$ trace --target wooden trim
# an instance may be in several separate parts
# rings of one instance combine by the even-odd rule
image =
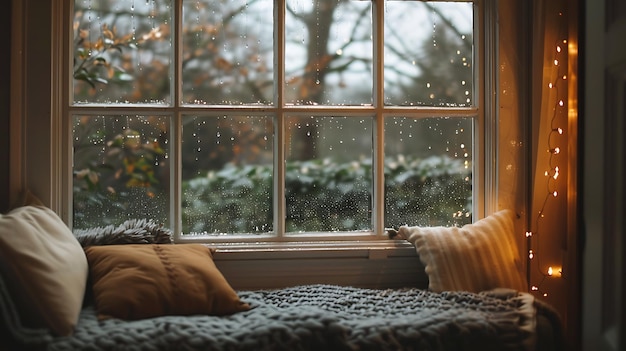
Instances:
[[[10,165],[10,115],[10,101],[11,79],[3,79],[0,85],[0,213],[5,212],[10,208],[9,193]],[[0,29],[4,34],[0,40],[0,45],[8,48],[11,44],[11,36],[12,28],[11,11],[4,11],[0,17]],[[1,73],[3,77],[9,77],[11,70],[10,66],[12,51],[8,51],[4,50],[0,55],[0,63],[2,63]],[[14,1],[9,1],[9,9]]]
[[[621,284],[620,289],[621,293],[617,295],[621,297],[619,303],[620,309],[618,313],[620,321],[618,333],[621,338],[620,343],[623,348],[626,344],[626,302],[624,297],[626,293],[626,279],[623,277],[626,272],[626,239],[622,234],[621,241],[621,247],[618,247],[621,264]],[[621,119],[622,123],[621,134],[622,139],[621,144],[621,154],[622,176],[623,178],[625,172],[623,167],[626,167],[626,144],[623,140],[623,138],[626,134],[626,124],[624,121],[626,118],[626,72],[623,73],[622,80]],[[621,218],[621,233],[624,233],[625,228],[624,219],[626,219],[626,185],[624,185],[622,179],[622,187],[620,195],[621,207],[621,211],[618,218]]]
[[[623,237],[626,199],[626,186],[623,181],[625,174],[626,154],[626,144],[623,139],[626,132],[626,100],[626,63],[607,67],[605,75],[605,100],[606,112],[604,117],[606,126],[604,142],[605,153],[604,158],[603,207],[602,266],[602,307],[601,329],[607,343],[618,349],[620,344],[624,345],[624,340],[620,340],[625,328],[624,318],[626,314],[624,304],[624,292],[626,287],[624,253],[626,239]]]
[[[566,256],[564,260],[563,275],[568,293],[567,314],[563,317],[566,328],[567,339],[572,350],[580,350],[581,340],[581,263],[582,259],[580,237],[582,225],[580,217],[579,198],[580,180],[579,161],[582,154],[582,149],[579,137],[579,131],[581,123],[579,119],[579,50],[580,45],[579,31],[580,11],[579,13],[580,0],[567,0],[568,28],[568,66],[567,75],[568,79],[567,86],[568,126],[567,195],[567,219]]]
[[[331,251],[316,252],[308,251],[296,252],[292,251],[280,252],[269,251],[265,252],[254,251],[254,255],[247,257],[247,253],[227,252],[215,252],[214,257],[216,265],[232,286],[237,290],[276,288],[298,285],[315,284],[330,284],[372,288],[428,287],[428,278],[414,248],[399,253],[395,250],[395,254],[387,256],[386,250],[376,249],[367,250]]]
[[[603,230],[604,234],[602,238],[603,244],[602,267],[603,265],[602,280],[602,329],[606,329],[612,324],[616,323],[616,318],[614,305],[615,297],[615,284],[614,277],[616,272],[614,243],[616,239],[614,226],[615,208],[616,195],[613,190],[616,180],[617,175],[613,172],[608,171],[609,166],[617,156],[614,147],[617,142],[615,128],[607,128],[604,140],[605,158],[604,163],[606,170],[603,181],[604,205],[604,226]],[[614,126],[615,122],[615,107],[611,104],[613,92],[617,85],[615,80],[608,71],[606,72],[605,83],[605,90],[607,94],[606,112],[604,117],[605,121],[605,126]]]
[[[606,0],[605,6],[606,16],[606,29],[610,28],[618,19],[626,17],[626,3],[622,0]]]
[[[23,159],[23,124],[22,120],[24,101],[24,59],[25,55],[24,42],[24,2],[19,0],[13,0],[11,11],[11,62],[10,85],[10,100],[9,143],[9,204],[13,203],[17,201],[20,191],[23,187],[24,166]]]

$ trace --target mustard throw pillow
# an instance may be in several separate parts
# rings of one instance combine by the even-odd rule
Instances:
[[[100,319],[113,318],[132,320],[149,318],[166,315],[192,315],[196,314],[217,315],[226,315],[250,309],[249,305],[241,301],[238,296],[214,264],[210,249],[200,244],[177,244],[173,245],[120,245],[92,246],[85,249],[88,259],[97,311]]]

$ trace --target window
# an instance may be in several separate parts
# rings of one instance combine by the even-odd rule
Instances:
[[[63,112],[71,122],[73,171],[72,196],[73,225],[78,228],[117,223],[129,218],[153,218],[164,222],[184,239],[231,241],[367,240],[383,238],[384,228],[402,225],[460,225],[471,222],[485,188],[477,173],[484,158],[484,125],[482,53],[477,44],[478,29],[483,18],[482,1],[246,0],[73,0],[70,49],[69,98]]]

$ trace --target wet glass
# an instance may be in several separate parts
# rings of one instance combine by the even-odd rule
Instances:
[[[244,0],[183,0],[182,37],[182,104],[216,105],[269,104],[273,103],[274,85],[273,0],[248,1]]]
[[[384,101],[385,105],[410,106],[463,107],[474,106],[474,88],[475,64],[473,60],[473,3],[463,2],[387,1],[385,7],[384,37],[385,41],[384,54],[385,65],[384,74]]]
[[[396,228],[402,225],[437,226],[464,225],[472,222],[472,174],[474,162],[473,149],[473,118],[453,118],[437,117],[416,119],[418,118],[398,117],[388,117],[385,122],[385,227]]]
[[[172,31],[171,0],[118,0],[114,1],[102,0],[75,0],[74,5],[73,42],[73,104],[147,104],[166,105],[171,103],[171,81],[170,74],[172,41],[170,35]]]
[[[372,130],[373,118],[346,117],[291,116],[286,121],[287,140],[286,145],[285,195],[286,205],[286,230],[291,233],[314,232],[320,231],[325,232],[371,230],[372,182]]]
[[[272,118],[267,116],[230,115],[232,116],[184,116],[182,138],[182,219],[184,235],[218,235],[238,233],[251,234],[264,234],[273,231],[273,161],[274,127]]]
[[[285,100],[287,104],[302,105],[372,105],[372,13],[370,1],[303,0],[286,0],[285,37]]]
[[[169,222],[170,177],[169,132],[169,117],[161,116],[149,116],[105,115],[97,116],[77,115],[72,118],[73,122],[73,149],[74,153],[73,174],[73,228],[88,228],[112,224],[118,225],[129,219],[151,219],[166,226]]]
[[[169,222],[173,203],[170,193],[182,202],[175,212],[182,224],[182,235],[274,235],[276,204],[286,204],[285,222],[286,236],[325,232],[371,232],[373,204],[372,156],[376,151],[375,136],[384,133],[384,226],[415,225],[461,225],[472,221],[473,126],[478,117],[445,117],[451,109],[477,107],[474,53],[474,5],[467,1],[385,1],[380,23],[373,18],[373,1],[345,0],[285,0],[284,51],[276,43],[278,25],[273,0],[182,0],[180,12],[171,0],[74,0],[73,95],[70,108],[74,129],[74,221],[77,226],[95,226],[137,217]],[[433,116],[418,116],[411,111],[404,116],[386,107],[441,107]],[[275,167],[284,163],[285,184],[275,184]],[[375,57],[383,58],[382,82],[377,82]],[[383,105],[372,111],[376,89],[382,89]],[[169,142],[176,144],[175,162],[170,165]],[[384,119],[384,132],[376,131],[375,117]],[[384,25],[382,38],[376,36],[375,23]],[[284,145],[274,145],[277,130],[284,139]],[[276,81],[280,76],[274,67],[284,67],[284,81]],[[108,112],[112,105],[123,105],[123,112]],[[284,185],[284,199],[275,198]],[[179,189],[169,189],[180,177]],[[182,134],[172,137],[170,127]],[[286,106],[273,106],[279,99]]]

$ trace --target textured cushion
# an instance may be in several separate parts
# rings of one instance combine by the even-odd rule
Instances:
[[[112,225],[101,227],[94,227],[86,229],[78,229],[74,228],[73,233],[80,244],[84,247],[98,245],[142,244],[169,244],[173,243],[172,231],[150,219],[131,219],[125,221],[118,226]]]
[[[415,245],[418,254],[424,266],[429,279],[429,289],[437,292],[459,290],[474,292],[484,291],[500,287],[510,288],[522,291],[526,290],[526,284],[521,271],[521,263],[519,251],[514,236],[514,229],[513,212],[509,210],[503,210],[476,222],[462,227],[400,227],[398,233]]]
[[[17,208],[5,215],[0,215],[0,267],[14,299],[23,324],[30,327],[47,327],[59,336],[69,336],[77,322],[84,296],[88,272],[87,262],[82,248],[69,229],[52,210],[39,206],[26,206]]]
[[[166,315],[192,315],[196,314],[225,315],[247,310],[251,307],[240,300],[238,296],[214,264],[210,249],[202,245],[196,244],[154,245],[130,245],[91,246],[85,249],[89,263],[95,300],[99,318],[104,319],[111,317],[130,320],[142,319]]]

